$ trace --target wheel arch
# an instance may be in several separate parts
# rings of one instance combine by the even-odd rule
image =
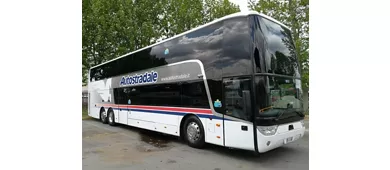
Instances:
[[[111,107],[110,106],[107,110],[107,113],[110,111],[114,112],[113,108]]]

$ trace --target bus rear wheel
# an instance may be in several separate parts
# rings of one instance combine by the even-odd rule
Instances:
[[[107,118],[108,120],[107,116],[106,111],[103,109],[101,109],[100,114],[100,119],[103,124],[107,124],[108,121]]]
[[[116,125],[115,120],[115,116],[113,111],[111,110],[109,110],[108,113],[108,124],[112,126],[115,126]]]
[[[194,116],[191,116],[185,121],[184,126],[184,133],[185,139],[187,142],[189,146],[196,148],[203,148],[205,144],[205,139],[204,130],[201,122],[198,118]]]

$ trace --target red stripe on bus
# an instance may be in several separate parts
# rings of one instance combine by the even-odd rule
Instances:
[[[198,109],[186,108],[172,108],[160,107],[156,106],[158,107],[140,106],[135,106],[129,105],[131,106],[127,106],[130,108],[141,109],[153,109],[167,111],[185,112],[192,112],[201,113],[212,114],[211,110],[207,109],[209,110]]]
[[[105,104],[101,106],[108,107],[125,108],[143,109],[154,110],[168,111],[181,112],[190,112],[199,113],[212,114],[212,113],[211,109],[207,109],[189,108],[169,107],[153,106],[135,105],[121,105],[109,104]]]

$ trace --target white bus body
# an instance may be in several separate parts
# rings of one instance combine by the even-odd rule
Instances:
[[[175,47],[187,47],[182,44],[195,41],[189,41],[193,32],[206,30],[217,23],[223,23],[228,20],[238,18],[261,17],[275,23],[283,28],[287,27],[271,18],[256,12],[251,11],[232,14],[160,42],[98,65],[91,68],[88,87],[88,115],[111,125],[120,124],[132,126],[176,136],[183,136],[190,146],[199,147],[206,143],[258,152],[262,153],[299,139],[303,137],[305,130],[302,115],[296,115],[292,112],[282,114],[281,110],[273,109],[274,112],[278,112],[277,116],[271,116],[275,121],[268,121],[267,116],[257,117],[270,109],[263,109],[257,91],[259,86],[257,79],[258,75],[251,70],[240,66],[251,60],[240,59],[231,64],[234,68],[224,67],[221,72],[209,70],[217,70],[218,62],[224,64],[223,58],[226,53],[222,52],[215,52],[215,56],[219,55],[213,65],[208,62],[214,55],[206,55],[207,51],[212,53],[216,50],[200,51],[196,44],[192,47],[197,49],[190,50],[195,52],[180,60],[169,55],[181,55]],[[143,68],[145,61],[139,62],[139,69],[128,72],[122,71],[120,65],[126,66],[125,57],[141,53],[146,50],[150,55],[152,66]],[[221,33],[216,28],[212,33],[204,33],[209,40],[202,40],[202,36],[198,36],[196,40],[212,44],[212,41],[221,40],[225,46],[220,49],[226,50],[228,37]],[[282,96],[274,99],[282,107],[289,104],[294,109],[300,107],[299,93],[301,89],[300,85],[295,87],[298,94],[294,101]],[[270,82],[283,82],[275,79],[268,75],[264,75],[260,79],[266,81],[265,86],[275,88]],[[236,27],[227,27],[221,31],[226,33]],[[292,82],[286,80],[287,85],[300,80],[298,75]],[[211,78],[215,78],[217,86],[211,85]],[[157,64],[157,58],[166,60],[161,64]],[[115,67],[104,67],[116,62]],[[240,74],[234,75],[234,71],[241,71]],[[129,63],[128,67],[135,67],[136,65]],[[283,119],[287,114],[290,118]],[[154,91],[154,89],[161,88],[161,90]],[[173,46],[169,43],[178,43]],[[247,76],[245,80],[240,78]],[[217,89],[220,84],[221,90]],[[118,68],[118,71],[112,68]]]

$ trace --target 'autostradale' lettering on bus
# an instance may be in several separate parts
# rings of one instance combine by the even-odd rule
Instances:
[[[157,82],[158,74],[157,72],[152,71],[150,72],[146,72],[143,74],[138,74],[131,76],[123,76],[121,79],[120,84],[121,86],[128,85],[142,84],[149,83],[153,83]]]

